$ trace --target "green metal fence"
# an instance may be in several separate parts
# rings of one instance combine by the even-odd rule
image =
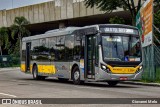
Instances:
[[[160,81],[160,47],[155,46],[154,50],[155,54],[154,59],[155,57],[155,81]]]
[[[142,79],[148,81],[152,82],[156,82],[156,81],[160,82],[160,47],[158,47],[155,45],[150,45],[152,46],[148,46],[144,48],[143,47],[142,53],[143,51],[143,67],[144,73],[143,71]]]
[[[5,55],[1,55],[3,56],[0,56],[0,68],[9,67],[18,67],[20,64],[20,58],[16,56]]]
[[[160,82],[160,40],[156,37],[160,37],[160,32],[159,28],[157,28],[154,24],[153,26],[154,30],[153,37],[153,43],[149,46],[145,47],[144,46],[142,50],[143,56],[142,61],[143,59],[143,66],[144,72],[142,78],[143,80],[155,82],[158,81],[156,82]]]

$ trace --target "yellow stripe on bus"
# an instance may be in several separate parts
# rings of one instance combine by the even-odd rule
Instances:
[[[54,74],[56,73],[56,69],[54,65],[38,65],[38,72],[41,73]]]
[[[21,64],[21,67],[20,68],[22,72],[25,72],[25,64]]]
[[[134,74],[137,70],[139,67],[138,65],[136,68],[132,67],[113,67],[109,65],[106,66],[111,70],[112,73],[117,74]]]
[[[38,72],[41,73],[51,74],[55,74],[56,72],[56,67],[53,65],[38,65]],[[20,68],[22,72],[25,72],[25,66],[26,68],[25,64],[21,64],[21,68]],[[30,65],[30,72],[32,72],[32,67],[34,66]]]

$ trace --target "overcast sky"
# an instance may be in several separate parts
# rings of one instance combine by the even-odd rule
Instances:
[[[12,7],[15,8],[24,6],[28,5],[35,4],[43,2],[51,1],[53,0],[0,0],[0,10],[7,9],[11,9]]]

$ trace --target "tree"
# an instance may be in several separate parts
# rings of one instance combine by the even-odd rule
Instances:
[[[11,34],[12,38],[16,38],[17,40],[17,41],[16,45],[18,42],[19,46],[14,46],[16,47],[15,48],[17,52],[17,47],[18,47],[19,50],[20,48],[20,55],[21,53],[22,41],[22,37],[29,36],[30,34],[29,29],[28,31],[25,27],[25,25],[29,24],[29,20],[28,22],[26,18],[22,16],[23,17],[15,17],[14,22],[14,23],[15,24],[11,25]]]
[[[160,27],[160,10],[158,10],[154,15],[154,23],[159,29]]]
[[[85,4],[87,7],[91,7],[92,8],[94,6],[98,6],[96,7],[103,11],[110,12],[114,11],[112,10],[117,10],[119,8],[123,8],[124,11],[128,10],[130,12],[132,20],[132,24],[135,25],[135,18],[137,14],[141,7],[142,1],[143,0],[137,0],[137,3],[135,3],[135,0],[85,0]],[[156,8],[160,8],[160,0],[154,0],[155,2],[155,6]]]
[[[122,18],[120,18],[117,16],[114,17],[109,19],[109,22],[112,24],[124,24],[125,22],[126,21]]]
[[[158,29],[160,32],[160,10],[158,10],[154,15],[154,24]],[[160,33],[156,30],[154,30],[154,33],[156,37],[160,40]]]
[[[0,55],[3,55],[2,48],[3,44],[4,46],[4,48],[8,48],[9,40],[8,41],[9,36],[9,32],[8,28],[4,27],[1,27],[0,30]]]

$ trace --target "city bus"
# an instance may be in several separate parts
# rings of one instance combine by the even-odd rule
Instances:
[[[143,71],[142,66],[142,57],[140,37],[139,33],[137,28],[132,26],[127,25],[113,24],[102,24],[98,25],[94,25],[82,27],[69,27],[62,29],[51,30],[39,35],[31,36],[22,38],[21,59],[21,71],[25,73],[29,73],[33,75],[33,78],[37,80],[41,79],[45,79],[47,77],[55,77],[62,81],[67,80],[72,80],[74,84],[80,84],[84,82],[107,82],[110,86],[114,86],[121,81],[140,80]]]

